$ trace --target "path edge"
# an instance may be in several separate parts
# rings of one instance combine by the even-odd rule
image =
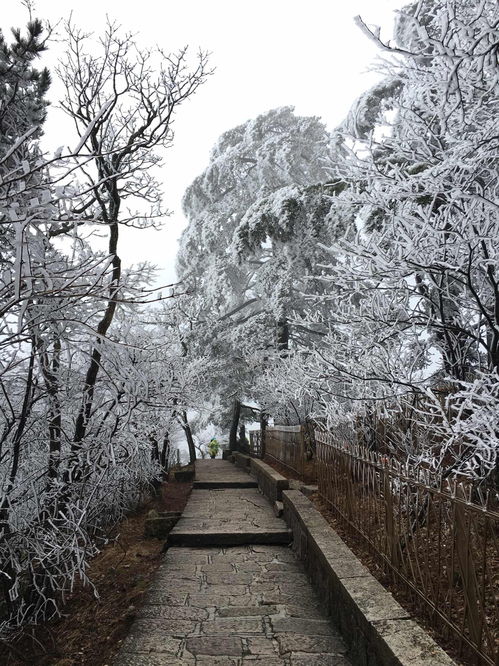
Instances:
[[[352,663],[361,666],[451,666],[456,664],[451,658],[371,574],[301,491],[290,489],[288,480],[262,461],[252,458],[248,461],[239,459],[239,467],[249,463],[250,473],[256,477],[261,492],[273,503],[282,499],[284,507],[284,518],[293,535],[293,549],[303,564],[325,608],[340,631],[349,650],[348,656]]]

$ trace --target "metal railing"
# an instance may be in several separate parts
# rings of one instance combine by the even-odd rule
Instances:
[[[347,527],[365,540],[395,578],[419,600],[429,621],[438,629],[453,633],[461,654],[469,656],[476,663],[495,665],[499,664],[499,612],[497,595],[499,570],[499,514],[497,493],[480,493],[467,482],[450,482],[427,469],[412,467],[383,454],[354,443],[347,433],[334,433],[315,431],[319,493]]]

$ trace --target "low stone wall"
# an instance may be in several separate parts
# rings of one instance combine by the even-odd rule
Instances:
[[[323,603],[342,633],[349,648],[348,655],[354,665],[365,666],[450,666],[455,663],[410,616],[360,562],[312,504],[299,490],[286,490],[282,493],[284,508],[284,517],[293,533],[295,551],[304,563],[308,573]]]
[[[270,466],[260,460],[252,458],[250,462],[250,473],[257,478],[259,490],[272,502],[274,502],[282,500],[282,492],[290,487],[287,479],[278,473]]]
[[[249,472],[251,458],[247,455],[239,452],[233,452],[234,461],[235,465]]]

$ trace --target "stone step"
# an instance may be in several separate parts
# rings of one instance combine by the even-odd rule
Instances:
[[[193,489],[217,489],[240,488],[258,488],[258,482],[250,478],[247,480],[204,480],[194,481],[193,485]]]
[[[254,544],[265,545],[270,544],[289,545],[293,539],[291,530],[284,528],[253,528],[250,526],[244,530],[229,530],[211,531],[182,528],[177,527],[168,534],[167,546],[234,546]]]

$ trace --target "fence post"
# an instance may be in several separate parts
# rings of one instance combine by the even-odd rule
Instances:
[[[387,545],[386,551],[392,565],[397,567],[397,541],[395,531],[395,525],[393,499],[391,488],[390,475],[390,471],[388,463],[384,461],[382,470],[383,476],[383,488],[385,511],[385,522]]]
[[[304,466],[304,436],[303,427],[300,423],[300,429],[298,433],[298,455],[299,461],[298,468],[301,479],[303,480]]]
[[[469,524],[471,517],[465,510],[464,506],[457,502],[454,502],[454,518],[455,524],[454,531],[455,547],[457,558],[457,572],[461,579],[466,606],[466,610],[468,618],[468,626],[471,638],[475,644],[480,645],[483,620],[483,609],[480,614],[480,595],[473,556],[470,550],[469,534],[470,534]],[[462,487],[458,487],[458,493],[456,493],[456,497],[467,499]]]
[[[268,421],[267,415],[262,411],[260,415],[260,430],[261,436],[260,451],[260,458],[263,459],[265,458],[266,448],[266,432]]]
[[[396,585],[408,590],[422,601],[434,627],[439,630],[443,627],[455,637],[464,655],[474,655],[474,663],[499,664],[495,627],[499,626],[497,604],[497,559],[499,552],[496,535],[499,529],[498,495],[492,495],[473,503],[473,487],[465,481],[446,482],[429,470],[403,463],[381,452],[377,453],[355,443],[355,437],[342,437],[343,432],[325,433],[316,433],[319,493],[335,511],[351,534],[363,537],[392,575]]]

